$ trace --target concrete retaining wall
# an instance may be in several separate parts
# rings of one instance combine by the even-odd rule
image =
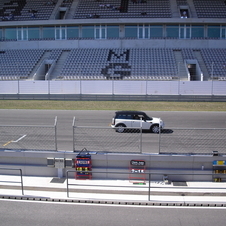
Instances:
[[[131,160],[144,160],[146,163],[146,173],[159,173],[162,175],[152,175],[150,180],[162,180],[164,174],[168,175],[169,179],[172,181],[212,181],[212,176],[210,175],[203,176],[194,174],[212,174],[212,162],[215,160],[226,160],[226,156],[198,155],[162,155],[152,154],[148,155],[144,154],[122,154],[110,153],[100,154],[91,154],[92,158],[92,170],[94,179],[129,179],[129,165]],[[61,173],[65,178],[67,170],[74,170],[74,168],[67,168],[59,169],[47,166],[47,158],[64,158],[75,159],[77,154],[78,153],[66,152],[42,152],[24,151],[2,150],[0,153],[0,168],[7,168],[22,169],[23,175],[30,176],[39,176],[58,177]],[[12,172],[5,170],[0,170],[0,174],[7,174],[11,175]],[[73,172],[70,176],[71,177],[75,176]],[[180,175],[169,175],[171,174],[182,174]],[[101,171],[107,173],[97,173]],[[185,174],[193,174],[191,175],[183,175]]]

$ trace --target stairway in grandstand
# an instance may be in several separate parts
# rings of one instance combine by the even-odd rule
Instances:
[[[188,76],[185,68],[184,60],[182,55],[182,51],[180,50],[176,50],[178,49],[174,50],[174,54],[176,61],[178,65],[178,72],[179,70],[178,75],[180,80],[187,80]]]
[[[120,12],[123,13],[127,13],[128,11],[128,6],[129,0],[121,0]]]
[[[199,65],[202,71],[204,76],[203,80],[206,81],[208,81],[210,79],[211,75],[209,75],[208,71],[204,63],[202,56],[200,52],[200,50],[197,50],[193,51],[195,56],[199,63]]]
[[[50,52],[48,51],[43,50],[44,53],[35,66],[31,72],[29,78],[32,79],[33,79],[34,76],[40,66],[44,60],[49,58],[50,54]]]
[[[67,11],[66,19],[73,19],[74,13],[75,12],[79,2],[79,0],[75,0],[71,3],[72,4],[68,6],[66,5],[69,9],[68,13]]]
[[[197,18],[197,15],[193,1],[188,1],[189,9],[190,7],[190,9],[191,14],[192,12],[191,17]]]
[[[51,79],[55,79],[60,73],[60,71],[61,71],[65,61],[69,54],[69,51],[65,50],[63,50],[61,56],[60,56],[54,69],[50,76]]]
[[[58,1],[56,1],[55,7],[53,9],[51,13],[49,18],[50,20],[55,19],[57,14],[58,14],[59,8],[61,5],[62,0]]]
[[[179,18],[180,16],[178,8],[177,1],[175,0],[171,0],[170,3],[170,5],[173,19],[174,18]]]

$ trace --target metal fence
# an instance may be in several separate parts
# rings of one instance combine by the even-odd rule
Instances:
[[[20,169],[4,168],[0,168],[1,175],[0,173],[1,176],[2,174],[0,182],[6,184],[12,184],[19,183],[21,185],[21,189],[22,195],[24,195],[24,191],[23,180],[22,170]],[[15,172],[14,174],[8,175],[6,177],[2,176],[4,175],[4,172],[9,172],[7,171]],[[15,177],[14,177],[15,175],[19,177],[19,178],[20,179],[15,181]],[[14,180],[10,180],[11,178],[12,176]]]
[[[212,154],[213,152],[217,152],[220,154],[226,154],[226,129],[214,128],[216,129],[186,128],[188,129],[182,128],[173,128],[171,129],[166,129],[161,132],[160,136],[159,149],[161,154],[165,153],[180,154]]]
[[[83,193],[84,191],[84,186],[91,187],[95,187],[96,191],[98,186],[103,194],[103,187],[115,188],[110,190],[112,194],[118,193],[117,194],[123,193],[124,194],[126,193],[119,189],[121,188],[128,189],[139,195],[147,195],[147,200],[151,202],[151,195],[155,195],[157,190],[157,195],[166,192],[170,195],[177,193],[177,195],[185,195],[185,193],[192,194],[192,192],[196,192],[201,189],[205,193],[208,191],[209,194],[211,189],[216,189],[223,192],[225,191],[225,186],[219,187],[220,186],[212,187],[201,187],[187,186],[187,179],[190,178],[197,177],[212,178],[213,174],[211,173],[168,173],[167,175],[162,173],[142,173],[144,180],[130,181],[128,179],[129,184],[117,183],[112,184],[108,183],[108,185],[102,183],[98,184],[96,183],[88,184],[84,182],[83,183],[71,178],[71,174],[74,176],[77,171],[70,170],[66,172],[67,193],[67,197],[70,197],[70,192],[78,192],[78,186],[83,187]],[[129,175],[129,173],[113,172],[95,171],[96,174],[105,174],[111,177],[111,175]],[[92,173],[92,171],[83,171],[87,173]],[[172,182],[173,186],[164,186],[170,184]],[[139,187],[133,185],[135,184],[139,184]],[[70,189],[72,186],[77,189]],[[184,186],[181,192],[181,186]],[[206,181],[210,181],[208,178]],[[137,193],[135,192],[137,188]],[[160,178],[162,179],[155,179]],[[135,173],[140,174],[141,173]]]
[[[226,128],[205,128],[177,128],[165,129],[158,134],[144,131],[140,128],[127,128],[122,132],[118,131],[119,128],[86,126],[76,126],[74,118],[72,127],[73,133],[73,140],[68,141],[73,144],[73,149],[68,151],[77,152],[85,148],[89,151],[97,152],[126,153],[148,153],[171,154],[213,154],[213,152],[218,152],[218,154],[226,154]],[[57,151],[57,118],[56,116],[54,125],[34,125],[24,126],[0,125],[0,150],[5,150],[9,149],[20,150],[51,151]]]
[[[140,127],[135,129],[130,128],[122,133],[117,132],[117,128],[103,127],[73,126],[73,148],[74,152],[81,150],[85,147],[88,151],[103,152],[140,153],[178,154],[213,154],[213,152],[217,152],[220,154],[226,154],[226,129],[213,129],[191,128],[186,129],[184,128],[179,128],[165,129],[158,134],[142,131]]]
[[[27,150],[38,150],[36,151],[42,150],[57,151],[57,139],[56,130],[57,122],[57,118],[55,118],[55,124],[52,126],[40,125],[35,125],[23,126],[25,125],[18,126],[0,125],[0,149],[6,149]]]
[[[93,127],[77,126],[73,126],[73,148],[74,152],[81,150],[85,147],[87,150],[97,152],[121,152],[142,153],[142,133],[140,128],[127,128],[127,130],[122,133],[117,131],[117,129],[108,127]]]

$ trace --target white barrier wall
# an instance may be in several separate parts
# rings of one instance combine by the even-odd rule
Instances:
[[[180,82],[179,93],[182,95],[188,95],[186,94],[193,95],[208,95],[212,94],[212,82],[204,82],[199,81],[195,82],[191,82],[191,85],[190,82]]]
[[[81,94],[110,94],[110,96],[113,92],[113,86],[112,81],[94,81],[88,80],[90,81],[81,81]]]
[[[48,82],[44,81],[40,81],[34,80],[36,81],[27,81],[19,82],[19,94],[48,94]]]
[[[18,82],[16,81],[1,81],[0,84],[0,94],[18,94],[19,90],[18,89]]]
[[[179,87],[179,82],[175,81],[174,82],[164,81],[161,82],[157,81],[147,82],[147,94],[152,95],[178,95]]]
[[[113,89],[114,87],[113,94],[126,95],[146,95],[147,91],[147,82],[145,81],[114,81],[113,84]]]
[[[221,84],[221,82],[214,82],[212,85],[213,94],[216,95],[225,95],[226,89],[226,82],[225,82]]]
[[[68,81],[39,81],[0,81],[0,94],[92,94],[99,95],[103,94],[108,95],[226,95],[226,81],[158,81],[130,81],[122,80],[124,81],[94,80]]]
[[[81,85],[79,81],[49,81],[49,88],[48,92],[51,94],[80,94],[81,92]]]

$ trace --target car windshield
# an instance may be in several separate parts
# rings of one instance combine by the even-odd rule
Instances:
[[[144,114],[144,115],[147,121],[148,120],[152,120],[153,118],[149,116],[145,113]]]

